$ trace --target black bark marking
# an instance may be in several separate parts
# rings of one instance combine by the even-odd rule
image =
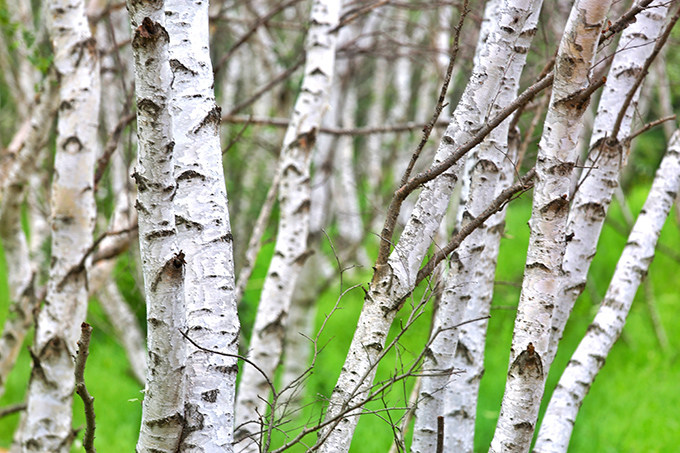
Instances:
[[[196,134],[202,129],[206,127],[212,127],[212,132],[216,135],[219,131],[219,127],[221,123],[221,107],[215,105],[208,113],[199,124],[193,131],[194,134]]]
[[[518,357],[514,361],[510,369],[509,374],[515,377],[522,376],[526,376],[527,378],[540,379],[543,377],[543,372],[542,361],[539,354],[535,350],[533,343],[529,342],[526,349],[520,353]]]

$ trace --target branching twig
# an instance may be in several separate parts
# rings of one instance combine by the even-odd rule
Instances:
[[[503,191],[487,208],[484,212],[464,225],[448,244],[436,252],[432,257],[419,272],[416,281],[416,286],[432,272],[439,263],[454,250],[459,246],[462,241],[492,215],[499,211],[514,197],[519,193],[529,190],[533,185],[533,179],[535,175],[535,169],[532,168],[516,183]]]
[[[249,98],[245,100],[233,108],[226,116],[230,117],[241,111],[255,102],[264,94],[269,91],[277,85],[287,79],[299,68],[305,63],[306,55],[303,53],[292,66],[282,72],[273,78],[266,84],[258,90]]]
[[[102,154],[98,160],[94,178],[95,188],[100,181],[109,162],[111,157],[117,148],[121,136],[123,131],[127,125],[136,119],[136,113],[131,113],[121,118],[118,123],[109,135],[106,145]]]
[[[405,185],[409,178],[417,160],[420,156],[423,149],[428,140],[433,129],[445,105],[445,101],[459,49],[459,39],[463,24],[467,15],[470,11],[468,8],[468,0],[464,0],[461,10],[458,25],[454,28],[455,32],[454,39],[450,54],[449,62],[444,81],[442,85],[439,98],[435,107],[435,110],[430,121],[423,129],[423,136],[420,143],[411,157],[411,159],[402,177],[401,186]]]
[[[80,396],[83,401],[86,420],[86,428],[83,441],[83,446],[86,452],[91,453],[96,453],[94,446],[95,431],[96,427],[94,407],[94,398],[89,393],[86,387],[84,379],[84,374],[86,362],[89,354],[89,349],[92,327],[84,321],[81,325],[81,336],[78,342],[78,349],[75,361],[75,391]]]
[[[99,245],[106,237],[129,233],[137,229],[137,225],[132,226],[132,227],[117,231],[109,231],[102,233],[100,237],[96,239],[91,247],[85,253],[78,264],[72,266],[66,274],[58,284],[57,287],[62,289],[68,278],[85,270],[85,265],[88,257],[96,250]],[[99,257],[99,260],[113,257],[111,256],[105,256],[103,257]]]

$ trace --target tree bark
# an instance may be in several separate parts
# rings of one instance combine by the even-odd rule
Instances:
[[[558,52],[552,97],[539,147],[536,168],[537,173],[532,214],[529,224],[531,232],[523,283],[513,335],[508,376],[499,419],[489,452],[528,452],[533,435],[544,388],[547,368],[541,359],[549,349],[551,325],[565,244],[566,228],[572,173],[577,159],[576,148],[581,126],[581,118],[588,105],[588,98],[579,99],[579,92],[588,87],[590,70],[594,61],[601,29],[610,5],[610,1],[580,0],[574,5]]]
[[[209,50],[208,2],[189,3],[176,0],[167,0],[165,4],[166,26],[170,39],[169,51],[172,76],[170,112],[172,117],[172,136],[175,142],[173,159],[176,188],[174,199],[174,214],[177,233],[177,246],[185,255],[184,300],[188,335],[200,345],[232,355],[238,354],[239,323],[234,294],[233,238],[230,225],[219,135],[220,109],[215,102],[213,87],[213,74]],[[188,345],[184,387],[184,423],[180,450],[193,452],[232,451],[235,389],[237,369],[236,358],[207,352]]]
[[[589,146],[590,151],[570,210],[566,232],[571,239],[567,242],[562,264],[563,273],[557,293],[549,349],[542,358],[545,365],[549,367],[553,360],[569,316],[576,300],[585,288],[588,270],[597,249],[597,243],[615,190],[618,186],[618,179],[630,148],[625,142],[625,138],[630,134],[637,105],[639,90],[626,110],[617,138],[611,136],[617,117],[624,106],[625,97],[632,88],[644,62],[652,52],[654,42],[660,34],[669,6],[662,0],[658,0],[637,16],[637,21],[624,30],[619,42],[600,101]]]
[[[186,344],[179,330],[185,328],[184,293],[184,277],[185,255],[178,246],[173,199],[177,190],[177,183],[175,178],[171,118],[169,113],[171,73],[168,52],[169,37],[165,27],[164,2],[142,3],[130,0],[128,4],[132,28],[132,46],[135,63],[135,84],[137,97],[138,149],[138,161],[133,175],[138,185],[137,207],[139,222],[140,250],[147,308],[148,367],[140,433],[136,449],[139,452],[176,452],[180,445],[184,423],[184,369],[186,362]]]
[[[612,347],[621,334],[634,297],[642,280],[646,275],[654,256],[654,250],[661,231],[680,188],[680,132],[676,132],[672,137],[647,199],[628,239],[607,292],[594,320],[563,373],[551,399],[545,414],[534,451],[538,453],[555,452],[566,452],[579,409],[594,380],[603,366]]]
[[[29,387],[27,415],[22,441],[23,451],[40,451],[69,452],[72,437],[72,397],[74,389],[74,363],[72,359],[80,333],[80,326],[86,316],[88,295],[87,288],[87,270],[90,261],[84,257],[92,244],[96,213],[93,176],[98,140],[97,134],[100,96],[99,62],[95,43],[88,26],[84,2],[80,0],[54,0],[47,3],[47,25],[54,50],[54,65],[61,83],[59,90],[60,101],[56,149],[51,195],[52,262],[48,281],[45,305],[38,317],[34,345],[32,350],[33,368]]]
[[[310,186],[309,167],[321,121],[328,102],[334,69],[336,35],[328,32],[337,25],[339,18],[340,2],[328,0],[315,0],[312,6],[311,19],[305,50],[307,54],[301,91],[294,108],[293,116],[284,138],[278,170],[280,174],[279,195],[280,214],[277,239],[275,249],[263,287],[248,355],[264,372],[264,376],[252,366],[244,364],[236,406],[236,438],[245,442],[245,451],[257,451],[257,442],[251,437],[260,429],[258,421],[267,411],[268,379],[272,378],[281,357],[286,320],[297,278],[307,256],[307,242],[309,230]]]
[[[352,407],[361,406],[371,387],[377,367],[377,361],[383,349],[389,329],[404,300],[414,287],[419,268],[437,230],[448,205],[461,167],[461,161],[423,187],[412,214],[394,250],[389,256],[379,255],[373,276],[347,357],[332,395],[325,420],[333,422],[322,432],[319,442],[323,442],[320,452],[347,452],[361,411]],[[471,138],[474,130],[484,124],[489,108],[498,92],[502,78],[513,54],[512,48],[530,14],[535,8],[534,1],[529,0],[520,2],[504,2],[494,30],[494,38],[489,40],[479,66],[474,68],[473,74],[440,145],[434,160],[435,166],[455,151],[457,145],[461,145]],[[383,249],[391,240],[391,229],[386,227],[383,231]],[[396,221],[397,212],[390,212],[387,224]]]

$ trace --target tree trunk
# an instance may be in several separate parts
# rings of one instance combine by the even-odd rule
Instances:
[[[579,92],[588,87],[590,70],[594,61],[601,29],[610,5],[610,1],[580,0],[573,7],[557,56],[552,97],[539,147],[536,167],[537,179],[535,187],[532,215],[529,225],[531,232],[523,283],[513,337],[510,358],[510,366],[500,415],[490,450],[495,453],[528,451],[533,436],[548,368],[541,360],[548,350],[556,292],[559,286],[562,257],[566,243],[565,237],[572,173],[577,159],[576,148],[582,122],[581,118],[588,105],[588,97],[578,98]]]
[[[284,138],[278,170],[280,174],[279,193],[280,214],[277,239],[275,249],[263,287],[248,355],[250,359],[259,366],[266,376],[248,364],[244,364],[236,406],[236,439],[245,441],[245,451],[258,451],[257,442],[253,437],[259,429],[259,419],[267,413],[267,396],[270,390],[266,379],[273,379],[274,372],[280,360],[287,315],[297,278],[307,256],[307,242],[309,230],[310,186],[309,167],[316,139],[329,97],[334,68],[336,35],[328,32],[337,25],[339,18],[340,2],[333,0],[314,0],[306,47],[307,57],[301,91],[296,103],[291,121]]]
[[[601,96],[590,142],[590,151],[569,213],[567,235],[572,238],[567,242],[562,264],[563,274],[560,283],[560,289],[556,294],[557,301],[553,319],[549,350],[541,359],[549,367],[553,360],[569,316],[576,300],[585,288],[588,270],[597,249],[598,240],[613,196],[618,184],[621,168],[630,149],[623,141],[631,133],[639,92],[633,98],[625,113],[617,137],[611,136],[616,120],[624,106],[624,101],[642,68],[643,64],[652,52],[654,41],[658,38],[669,6],[662,0],[658,0],[637,16],[637,21],[624,30],[612,62],[606,85]]]
[[[544,417],[534,451],[542,453],[552,452],[557,453],[566,452],[578,412],[584,399],[614,344],[621,334],[634,297],[642,280],[646,275],[654,256],[654,250],[661,231],[680,188],[680,132],[675,132],[668,146],[667,153],[661,164],[647,199],[628,239],[627,244],[620,258],[608,290],[595,318],[564,371],[550,401]]]
[[[394,250],[389,256],[379,255],[375,270],[346,360],[335,387],[325,419],[330,425],[321,435],[319,442],[323,442],[320,452],[348,452],[363,403],[372,385],[380,355],[383,349],[389,329],[404,300],[414,287],[419,269],[449,203],[461,166],[461,161],[424,186],[409,220]],[[529,0],[521,2],[504,2],[494,32],[494,39],[489,40],[486,50],[488,58],[481,60],[479,67],[474,68],[472,77],[454,114],[451,122],[435,156],[434,165],[438,164],[471,138],[476,128],[481,127],[486,121],[488,110],[498,92],[503,75],[514,53],[512,48],[525,22],[535,7],[534,1]],[[382,241],[389,243],[392,238],[386,237],[384,228]],[[382,250],[390,250],[383,245]]]
[[[184,369],[186,362],[186,342],[179,332],[185,328],[184,314],[184,278],[185,254],[178,246],[173,199],[177,190],[175,177],[171,120],[169,111],[171,74],[168,52],[169,37],[165,27],[164,1],[145,4],[130,0],[128,4],[132,27],[132,46],[135,63],[135,84],[137,96],[138,150],[138,162],[133,175],[138,185],[137,208],[139,219],[140,250],[147,308],[147,322],[148,368],[140,434],[137,446],[137,452],[175,452],[179,449],[184,423]]]
[[[60,104],[51,199],[52,260],[45,305],[38,316],[33,353],[33,370],[29,387],[27,415],[22,442],[23,451],[41,451],[68,452],[73,436],[71,425],[72,415],[71,407],[75,381],[73,356],[80,336],[80,324],[85,321],[87,309],[87,270],[90,261],[84,257],[92,245],[96,213],[93,176],[98,139],[97,134],[100,96],[99,65],[96,44],[90,33],[83,1],[77,0],[59,1],[49,1],[46,10],[49,31],[54,49],[54,65],[60,79]]]

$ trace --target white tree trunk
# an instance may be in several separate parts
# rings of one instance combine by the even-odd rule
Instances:
[[[233,237],[230,226],[219,133],[220,109],[215,103],[213,87],[213,74],[209,50],[208,2],[189,3],[176,0],[169,0],[165,2],[166,25],[170,38],[170,64],[172,71],[172,96],[171,107],[174,147],[174,175],[177,186],[174,200],[177,246],[186,256],[184,291],[187,333],[199,345],[228,354],[238,354],[239,323],[234,295]],[[184,422],[181,451],[232,451],[235,389],[237,369],[236,358],[205,352],[190,345],[186,353]]]
[[[179,330],[184,328],[184,253],[178,248],[173,199],[177,190],[176,180],[173,175],[173,148],[171,120],[169,112],[171,72],[168,54],[169,37],[165,27],[164,1],[145,4],[130,0],[128,4],[132,27],[132,46],[135,63],[135,86],[137,95],[138,151],[138,162],[133,175],[138,185],[137,208],[139,219],[140,250],[147,308],[148,367],[140,433],[137,452],[173,452],[178,450],[182,435],[184,410],[183,383],[186,343]]]
[[[336,35],[328,33],[339,21],[340,2],[333,0],[315,0],[312,6],[311,18],[306,47],[307,56],[301,91],[295,105],[291,121],[284,138],[279,167],[280,178],[279,193],[280,213],[277,239],[275,249],[263,287],[248,355],[264,372],[270,380],[280,360],[287,315],[297,278],[307,256],[307,242],[309,229],[310,185],[309,166],[321,120],[327,108],[334,68]],[[258,418],[267,413],[267,397],[269,389],[266,379],[254,367],[244,364],[236,406],[237,440],[244,440],[246,451],[257,451],[257,444],[251,436],[259,430]]]
[[[568,364],[554,392],[545,414],[534,451],[544,453],[552,452],[557,453],[566,452],[578,412],[584,399],[614,344],[621,334],[634,297],[642,280],[646,275],[654,256],[654,250],[662,228],[673,205],[674,199],[680,189],[680,132],[675,132],[669,144],[667,152],[658,171],[647,199],[628,239],[627,244],[620,258],[608,290],[595,318]]]
[[[552,330],[548,352],[542,358],[544,365],[550,366],[554,358],[567,321],[576,300],[585,288],[588,270],[597,249],[597,244],[611,200],[618,183],[619,173],[629,151],[622,142],[630,133],[639,93],[633,99],[626,112],[617,138],[611,136],[615,121],[644,63],[654,48],[654,43],[661,31],[669,7],[663,0],[658,0],[637,16],[637,21],[623,31],[607,79],[607,83],[601,96],[590,142],[590,151],[570,210],[567,227],[567,234],[571,239],[567,242],[562,265],[563,273],[556,296],[556,305],[552,323]]]
[[[503,215],[497,215],[493,223],[486,222],[469,235],[449,258],[450,268],[444,287],[444,292],[436,313],[435,330],[442,329],[430,346],[430,351],[423,364],[425,374],[422,379],[420,400],[417,408],[413,451],[431,451],[437,446],[436,425],[438,416],[448,415],[447,446],[452,451],[473,451],[475,413],[466,412],[460,408],[445,411],[445,388],[454,385],[453,381],[464,380],[476,385],[479,381],[474,379],[474,375],[451,376],[446,374],[453,371],[459,329],[455,328],[460,322],[484,316],[476,312],[488,312],[491,301],[496,264],[496,257],[487,255],[498,251],[498,244],[488,244],[491,239],[500,240],[500,231],[488,231],[488,227],[499,227],[503,220]],[[486,210],[490,200],[513,182],[513,163],[508,153],[508,132],[510,118],[499,126],[477,147],[471,151],[474,161],[471,168],[469,197],[461,215],[463,226]],[[493,116],[507,106],[516,97],[520,78],[532,40],[535,34],[541,4],[537,4],[512,49],[515,53],[504,75],[500,90],[491,110]],[[471,326],[464,326],[478,334],[484,331]],[[483,48],[484,40],[479,45]],[[483,347],[483,336],[480,342]]]
[[[72,396],[74,388],[74,363],[72,359],[80,333],[80,324],[85,320],[87,308],[87,271],[89,260],[82,261],[91,247],[96,213],[93,176],[98,140],[97,134],[100,96],[99,67],[96,44],[90,33],[83,1],[78,0],[50,1],[46,11],[48,28],[54,49],[54,65],[61,79],[59,116],[51,202],[52,258],[45,305],[39,315],[33,348],[34,366],[29,387],[27,415],[22,441],[24,451],[68,452],[72,438],[71,419]]]
[[[414,287],[418,270],[437,230],[448,205],[461,167],[461,161],[424,186],[411,216],[394,250],[385,264],[378,263],[370,286],[346,360],[334,389],[326,416],[326,422],[336,419],[322,434],[322,452],[347,452],[361,410],[350,410],[352,406],[361,404],[372,384],[377,366],[377,360],[382,350],[390,327],[404,299]],[[536,6],[533,0],[520,1],[505,1],[501,7],[498,21],[486,45],[479,67],[474,68],[472,76],[437,152],[434,163],[438,164],[471,138],[474,130],[484,124],[488,111],[498,92],[502,78],[513,54],[513,47],[527,19]]]
[[[37,270],[32,262],[27,238],[21,223],[21,210],[29,178],[37,172],[37,159],[46,143],[51,129],[51,123],[57,108],[58,90],[54,72],[50,72],[43,84],[41,92],[33,108],[29,131],[12,167],[3,183],[0,205],[0,236],[7,266],[7,270],[10,300],[9,315],[6,320],[0,338],[0,397],[4,394],[6,379],[13,368],[17,357],[24,343],[24,339],[34,320],[33,311],[35,307],[34,280]]]
[[[573,7],[558,51],[552,97],[539,147],[536,167],[537,177],[535,188],[532,216],[529,224],[531,232],[523,283],[513,335],[508,376],[499,419],[490,450],[494,452],[526,452],[530,447],[543,394],[547,368],[540,358],[546,354],[550,340],[551,325],[565,244],[565,234],[572,174],[577,158],[576,148],[581,126],[581,118],[587,107],[587,100],[569,98],[588,86],[590,69],[594,61],[600,32],[610,5],[610,1],[580,0]]]

